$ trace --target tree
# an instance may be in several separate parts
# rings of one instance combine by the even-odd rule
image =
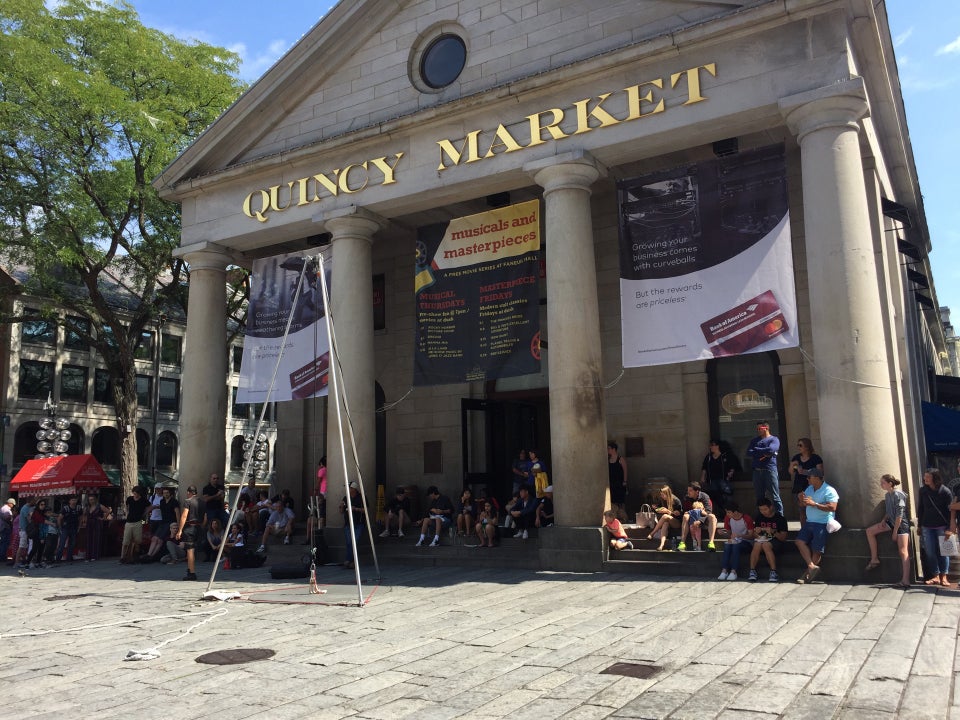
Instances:
[[[33,269],[22,291],[47,300],[47,318],[56,320],[55,307],[90,320],[89,326],[69,326],[94,346],[111,373],[121,448],[122,487],[125,497],[137,482],[136,433],[138,410],[134,354],[146,330],[165,308],[186,306],[186,266],[171,255],[180,238],[179,207],[160,199],[149,182],[218,116],[244,89],[238,77],[239,58],[228,50],[197,42],[184,42],[143,25],[131,5],[90,0],[64,0],[51,9],[41,0],[5,0],[0,6],[0,238],[4,261]],[[124,288],[125,302],[114,302],[118,284]]]

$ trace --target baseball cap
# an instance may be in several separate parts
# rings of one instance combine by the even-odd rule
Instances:
[[[823,471],[817,468],[812,468],[807,471],[808,477],[814,477],[823,478]]]
[[[351,481],[348,486],[352,489],[356,489],[359,490],[360,488],[359,484],[355,481]]]
[[[6,504],[10,505],[14,505],[16,504],[16,500],[13,498],[9,498],[6,502]]]
[[[553,486],[551,485],[549,485],[544,488],[544,492],[553,492]]]

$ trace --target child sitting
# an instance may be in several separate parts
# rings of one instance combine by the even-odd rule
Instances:
[[[686,514],[688,518],[688,525],[695,548],[699,549],[701,545],[702,531],[702,521],[704,521],[706,513],[704,504],[700,501],[694,501],[691,508]]]
[[[612,536],[610,542],[611,547],[617,550],[632,549],[634,548],[621,524],[613,510],[606,510],[603,515],[604,522],[603,525]]]
[[[751,517],[742,513],[737,502],[730,501],[727,505],[724,525],[729,534],[729,539],[724,546],[722,562],[722,571],[718,578],[720,580],[734,581],[738,579],[737,571],[741,551],[744,547],[751,548],[752,544],[750,539],[753,535],[754,523]]]

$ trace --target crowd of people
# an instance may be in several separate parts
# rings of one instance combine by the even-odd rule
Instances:
[[[218,474],[213,474],[199,496],[195,485],[187,486],[183,499],[178,497],[176,484],[159,484],[151,491],[137,485],[124,501],[122,510],[105,505],[98,493],[60,498],[60,507],[55,510],[50,499],[26,497],[8,499],[0,511],[0,557],[13,556],[8,563],[19,570],[40,569],[64,563],[100,561],[104,554],[104,545],[112,536],[108,529],[113,528],[119,541],[121,564],[160,562],[166,564],[187,563],[186,580],[195,580],[197,552],[202,553],[205,561],[211,562],[222,548],[229,567],[256,567],[264,564],[267,539],[274,536],[289,544],[293,528],[293,501],[286,491],[271,499],[262,491],[254,501],[246,488],[241,494],[234,522],[228,526],[229,515],[224,484]]]
[[[731,483],[741,467],[726,443],[713,438],[702,464],[700,482],[690,482],[683,497],[677,497],[669,484],[660,488],[652,507],[652,518],[643,518],[650,526],[649,538],[658,542],[658,551],[695,550],[717,551],[716,537],[719,526],[723,528],[724,544],[718,581],[737,580],[742,555],[749,555],[749,581],[760,580],[759,567],[763,559],[769,567],[768,581],[779,582],[777,559],[788,546],[783,502],[779,494],[778,459],[781,444],[766,421],[757,423],[757,435],[750,443],[746,453],[752,462],[751,477],[756,503],[756,515],[745,513],[734,499]],[[793,544],[803,561],[803,571],[797,583],[809,583],[819,575],[829,535],[841,528],[836,516],[840,497],[837,489],[825,480],[824,461],[817,453],[810,438],[800,438],[788,465],[801,525]],[[949,586],[950,540],[957,536],[960,498],[944,485],[940,472],[932,468],[925,471],[917,502],[925,584]],[[911,521],[907,509],[907,498],[897,477],[886,473],[878,480],[885,497],[883,518],[865,531],[870,558],[865,569],[866,573],[880,567],[878,537],[888,533],[900,560],[900,578],[894,587],[907,588],[911,585],[910,536]],[[628,550],[634,546],[623,525],[616,489],[627,472],[614,467],[619,461],[614,442],[607,447],[610,461],[611,509],[604,512],[603,526],[608,532],[611,549]]]
[[[96,493],[62,498],[56,510],[48,498],[10,499],[0,508],[0,558],[13,549],[11,564],[22,570],[81,560],[92,562],[102,559],[105,528],[122,524],[119,563],[187,563],[186,580],[196,579],[197,550],[210,562],[222,548],[229,567],[262,566],[270,540],[290,545],[296,523],[295,503],[287,490],[271,498],[266,491],[242,490],[233,524],[229,522],[224,482],[215,472],[199,494],[193,485],[178,499],[176,485],[159,484],[151,491],[136,486],[120,508],[108,507]],[[727,443],[713,438],[701,466],[700,480],[691,482],[679,498],[668,483],[659,488],[652,510],[649,536],[662,552],[694,550],[718,552],[717,533],[723,538],[718,581],[738,580],[742,555],[749,556],[749,581],[759,580],[760,564],[766,562],[769,582],[780,581],[777,559],[789,545],[778,476],[780,441],[762,421],[745,454],[752,460],[751,476],[757,512],[745,513],[733,498],[732,481],[742,468]],[[477,547],[495,547],[503,537],[529,538],[531,529],[554,525],[553,488],[543,461],[535,449],[520,451],[511,466],[513,493],[502,507],[495,497],[477,497],[466,487],[454,503],[435,486],[428,487],[422,514],[414,519],[409,492],[401,486],[385,505],[379,536],[405,538],[405,531],[418,535],[416,546],[437,546],[445,534],[476,541]],[[829,535],[841,527],[835,518],[840,498],[837,489],[825,480],[824,463],[808,437],[800,438],[788,465],[801,525],[793,543],[805,567],[797,582],[806,584],[817,578]],[[960,500],[944,483],[939,469],[927,469],[917,499],[917,521],[921,541],[923,582],[947,587],[952,541],[956,541]],[[887,473],[878,480],[885,499],[883,518],[865,531],[869,555],[866,573],[880,567],[878,538],[888,532],[902,566],[898,588],[911,586],[910,538],[911,522],[900,480]],[[635,546],[625,530],[628,468],[614,441],[607,444],[611,509],[605,511],[602,522],[614,550],[630,550]],[[353,545],[360,540],[368,520],[358,483],[350,482],[348,496],[340,503],[349,568]],[[326,458],[320,459],[316,487],[308,500],[307,543],[325,526]]]

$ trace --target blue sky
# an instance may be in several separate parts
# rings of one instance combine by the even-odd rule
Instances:
[[[886,0],[910,131],[933,248],[931,258],[939,303],[953,308],[955,326],[960,327],[960,200],[957,196],[960,153],[960,119],[960,3],[956,0]],[[259,77],[335,4],[330,0],[269,3],[240,0],[213,2],[206,0],[132,0],[144,23],[183,39],[193,38],[232,49],[243,58],[242,76],[250,82]]]

